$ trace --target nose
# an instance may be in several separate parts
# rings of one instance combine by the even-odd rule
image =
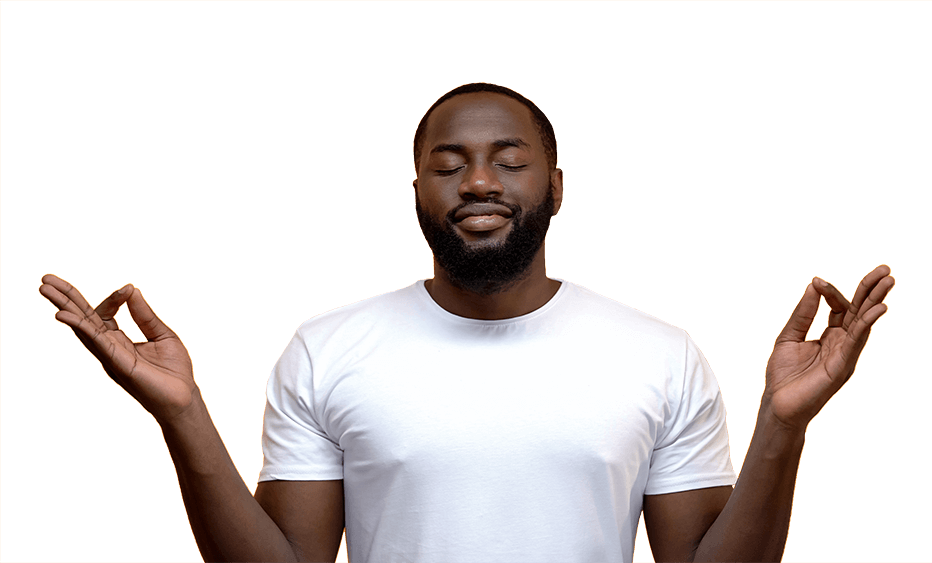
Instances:
[[[485,199],[502,196],[503,187],[497,176],[492,168],[484,164],[476,164],[469,167],[468,173],[464,177],[458,191],[461,198],[466,199]]]

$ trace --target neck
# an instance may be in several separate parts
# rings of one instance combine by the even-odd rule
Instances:
[[[560,287],[560,282],[547,278],[544,257],[544,247],[541,246],[525,277],[500,292],[488,295],[482,295],[461,289],[451,281],[446,271],[434,261],[434,278],[425,281],[425,287],[435,302],[449,312],[462,317],[486,320],[496,320],[517,317],[531,312],[541,307],[551,299]]]

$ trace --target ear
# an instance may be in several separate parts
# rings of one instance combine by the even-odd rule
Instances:
[[[550,173],[551,187],[553,193],[554,205],[554,210],[553,215],[557,214],[562,204],[563,198],[563,176],[561,168],[556,168]]]

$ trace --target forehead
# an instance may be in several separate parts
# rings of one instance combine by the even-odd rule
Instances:
[[[481,92],[458,95],[437,106],[428,119],[424,137],[423,146],[426,153],[436,144],[487,144],[497,140],[509,138],[520,138],[542,151],[543,147],[530,110],[520,102],[502,94]]]

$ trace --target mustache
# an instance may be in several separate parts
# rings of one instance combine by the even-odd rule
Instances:
[[[502,206],[508,208],[511,212],[513,217],[517,220],[518,216],[521,211],[520,207],[512,203],[508,203],[496,198],[485,198],[481,199],[464,202],[457,206],[448,213],[446,217],[447,224],[455,223],[455,216],[460,210],[469,205],[480,204],[493,204]]]

